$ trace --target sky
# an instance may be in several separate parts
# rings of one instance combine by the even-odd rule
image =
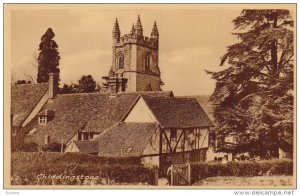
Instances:
[[[207,9],[200,5],[194,5],[186,8],[155,5],[150,8],[146,6],[115,5],[109,7],[101,5],[95,5],[88,7],[82,5],[50,8],[46,6],[35,8],[33,4],[31,7],[23,7],[19,9],[12,10],[10,16],[10,30],[12,72],[15,78],[22,79],[27,75],[37,75],[33,65],[35,57],[38,53],[38,48],[41,37],[50,26],[55,34],[54,40],[58,43],[60,56],[61,84],[76,83],[82,75],[91,74],[96,81],[101,81],[101,77],[107,75],[111,65],[112,57],[112,30],[116,16],[121,30],[121,36],[130,32],[131,27],[137,20],[137,16],[140,15],[144,31],[144,35],[149,37],[155,20],[157,23],[160,38],[159,49],[159,64],[162,79],[164,83],[163,90],[172,90],[176,96],[197,95],[209,95],[214,91],[215,82],[204,70],[217,71],[225,68],[219,66],[221,56],[226,52],[226,48],[238,40],[231,34],[234,30],[231,21],[241,13],[241,8],[224,9],[211,7]]]

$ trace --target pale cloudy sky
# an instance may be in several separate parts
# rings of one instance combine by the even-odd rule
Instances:
[[[75,82],[84,74],[91,74],[95,80],[100,81],[102,76],[106,75],[110,69],[112,56],[112,29],[116,16],[118,19],[122,35],[129,33],[133,22],[136,23],[138,13],[141,18],[145,36],[149,36],[154,22],[156,19],[160,35],[159,64],[161,71],[161,77],[165,84],[163,90],[172,90],[177,95],[208,95],[213,92],[215,83],[205,72],[205,70],[217,71],[223,68],[218,66],[220,62],[220,58],[225,52],[227,46],[237,41],[232,34],[233,30],[232,20],[240,14],[242,8],[223,9],[219,7],[207,9],[200,5],[194,5],[185,10],[177,6],[175,10],[162,5],[154,6],[150,9],[146,6],[117,5],[108,7],[102,5],[78,6],[56,7],[52,8],[45,6],[39,9],[32,7],[22,7],[11,12],[11,56],[12,70],[16,77],[20,77],[25,74],[35,74],[32,64],[34,57],[34,53],[38,53],[38,47],[41,37],[50,26],[56,34],[55,39],[59,47],[60,56],[61,84]]]

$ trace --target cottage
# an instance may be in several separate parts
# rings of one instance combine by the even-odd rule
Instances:
[[[197,162],[206,161],[206,152],[209,146],[209,131],[212,126],[211,122],[195,98],[158,97],[141,95],[135,104],[124,117],[121,122],[107,130],[93,140],[99,142],[99,155],[104,156],[138,156],[142,157],[145,164],[155,165],[164,170],[172,163]]]

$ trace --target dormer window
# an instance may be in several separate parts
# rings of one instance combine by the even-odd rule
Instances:
[[[92,132],[78,132],[78,141],[87,141],[93,139],[94,135],[94,133]]]
[[[46,125],[54,116],[54,111],[46,109],[45,110],[39,113],[38,116],[38,121],[40,125]]]
[[[128,152],[128,153],[132,151],[132,149],[134,148],[131,147],[127,148],[126,152]]]
[[[39,116],[39,124],[42,125],[46,125],[47,123],[47,116]]]

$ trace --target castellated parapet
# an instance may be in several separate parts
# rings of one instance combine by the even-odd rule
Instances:
[[[158,39],[154,38],[152,38],[144,36],[138,36],[130,34],[126,34],[117,41],[115,45],[116,47],[125,45],[126,44],[137,44],[142,46],[149,47],[154,49],[158,49]]]
[[[113,44],[112,49],[112,64],[109,76],[105,77],[108,84],[108,88],[117,93],[120,91],[134,92],[132,91],[161,91],[161,86],[160,71],[158,63],[159,39],[159,34],[156,22],[154,22],[150,38],[143,35],[143,28],[139,15],[136,24],[133,24],[130,33],[122,36],[118,21],[116,18],[112,33]],[[118,78],[115,83],[115,78]]]

